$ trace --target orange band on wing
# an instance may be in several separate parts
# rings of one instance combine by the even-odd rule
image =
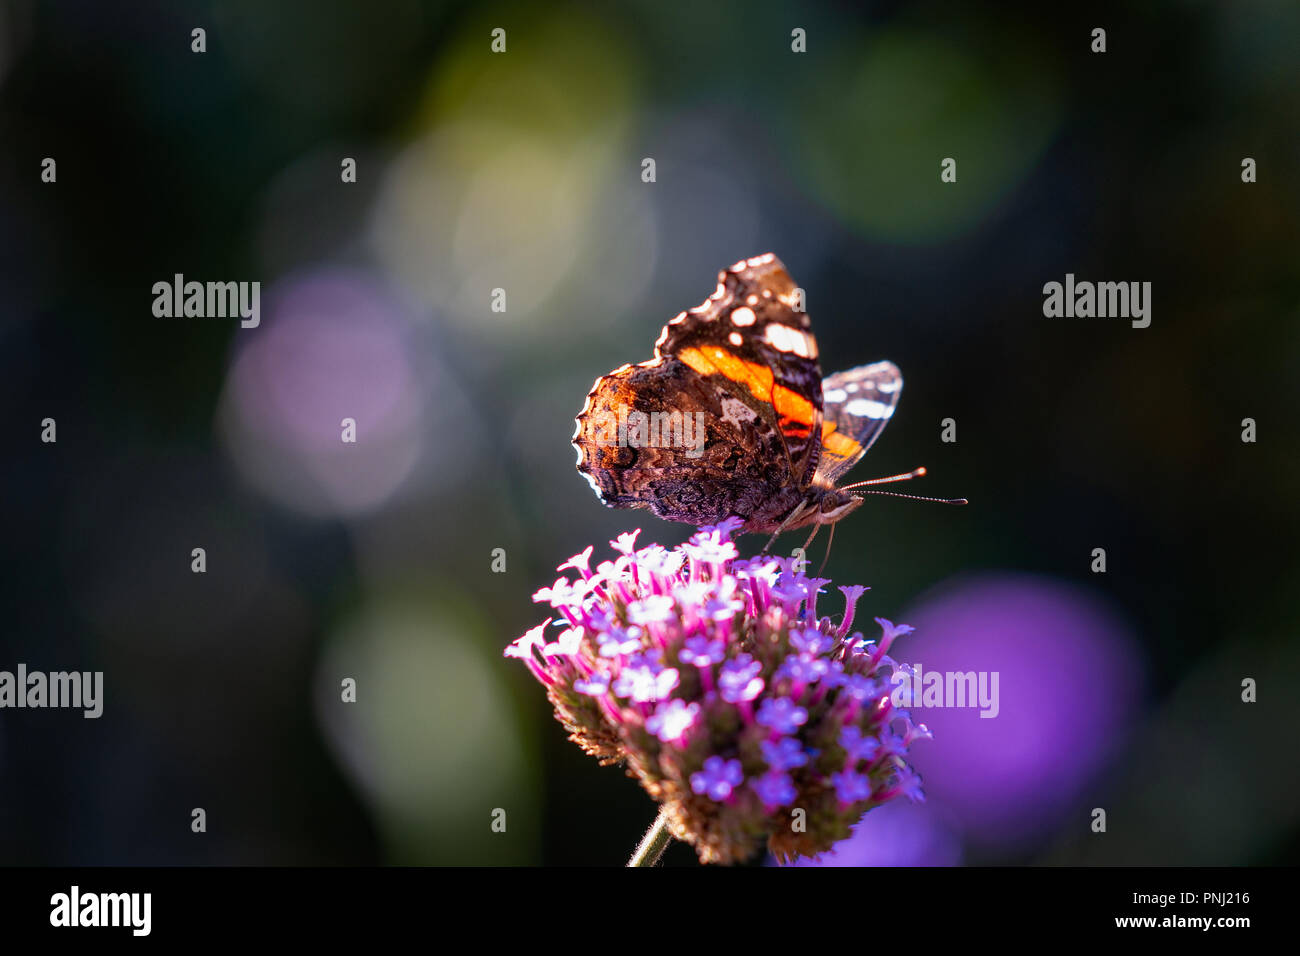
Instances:
[[[822,445],[824,450],[831,454],[844,458],[852,457],[861,450],[861,444],[855,440],[843,434],[837,432],[835,423],[826,420],[823,424]]]
[[[771,402],[782,423],[782,430],[788,434],[802,436],[807,434],[814,422],[815,408],[807,398],[788,388],[775,384],[773,372],[764,364],[747,361],[724,348],[716,346],[704,346],[700,348],[687,348],[678,353],[678,358],[700,374],[718,373],[739,384],[746,386],[754,397],[762,402]]]
[[[708,375],[719,371],[699,349],[693,348],[688,348],[680,351],[677,356],[680,360],[701,375]]]
[[[794,391],[778,384],[773,391],[772,400],[776,410],[781,417],[805,426],[811,427],[814,417],[814,405],[803,396]]]
[[[678,353],[677,357],[700,374],[720,373],[729,379],[748,388],[754,397],[765,402],[771,399],[774,380],[773,373],[766,365],[750,362],[722,348],[715,346],[705,346],[701,348],[687,348]]]

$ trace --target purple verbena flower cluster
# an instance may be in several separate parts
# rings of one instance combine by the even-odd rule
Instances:
[[[804,575],[794,560],[769,557],[740,560],[731,536],[739,521],[703,528],[680,548],[635,547],[636,531],[610,542],[619,556],[590,569],[591,547],[558,568],[576,572],[533,596],[559,613],[558,630],[536,626],[505,649],[506,656],[520,658],[539,680],[572,739],[603,763],[626,762],[628,771],[665,810],[672,835],[693,845],[703,862],[734,862],[750,857],[764,838],[778,859],[817,855],[846,837],[865,812],[899,795],[921,800],[920,779],[905,760],[910,742],[930,733],[891,703],[887,671],[897,665],[886,655],[894,639],[913,630],[877,617],[882,636],[870,642],[851,630],[862,587],[841,587],[846,603],[840,623],[818,616],[818,597],[829,581]]]

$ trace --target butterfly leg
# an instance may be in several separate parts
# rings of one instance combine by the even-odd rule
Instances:
[[[817,575],[819,578],[825,569],[828,562],[837,522],[831,523],[827,546],[824,558]]]
[[[805,568],[806,566],[807,554],[813,541],[819,532],[821,525],[819,524],[814,524],[811,532],[801,549],[804,556]]]
[[[776,539],[785,529],[801,512],[802,508],[795,508],[782,522],[772,534],[759,554],[760,557],[767,555]]]

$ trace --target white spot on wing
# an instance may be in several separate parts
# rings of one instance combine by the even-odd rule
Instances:
[[[731,322],[737,326],[748,326],[753,325],[756,321],[756,316],[753,310],[747,307],[741,307],[732,311],[731,316]]]
[[[743,343],[743,338],[741,334],[737,332],[732,332],[729,336],[729,342],[736,347],[740,347]]]
[[[806,333],[775,323],[767,325],[765,332],[765,340],[774,348],[782,352],[795,354],[805,358],[812,358],[816,356],[816,349],[813,339]]]
[[[847,398],[847,392],[842,389],[832,389],[824,391],[824,401],[837,403],[844,402]]]
[[[855,399],[844,406],[845,412],[851,415],[875,419],[887,419],[892,416],[894,409],[892,405],[866,399]]]

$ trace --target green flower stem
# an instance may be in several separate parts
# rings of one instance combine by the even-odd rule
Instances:
[[[657,865],[672,838],[667,826],[667,820],[665,814],[661,811],[656,818],[627,864],[630,867],[652,867]]]

